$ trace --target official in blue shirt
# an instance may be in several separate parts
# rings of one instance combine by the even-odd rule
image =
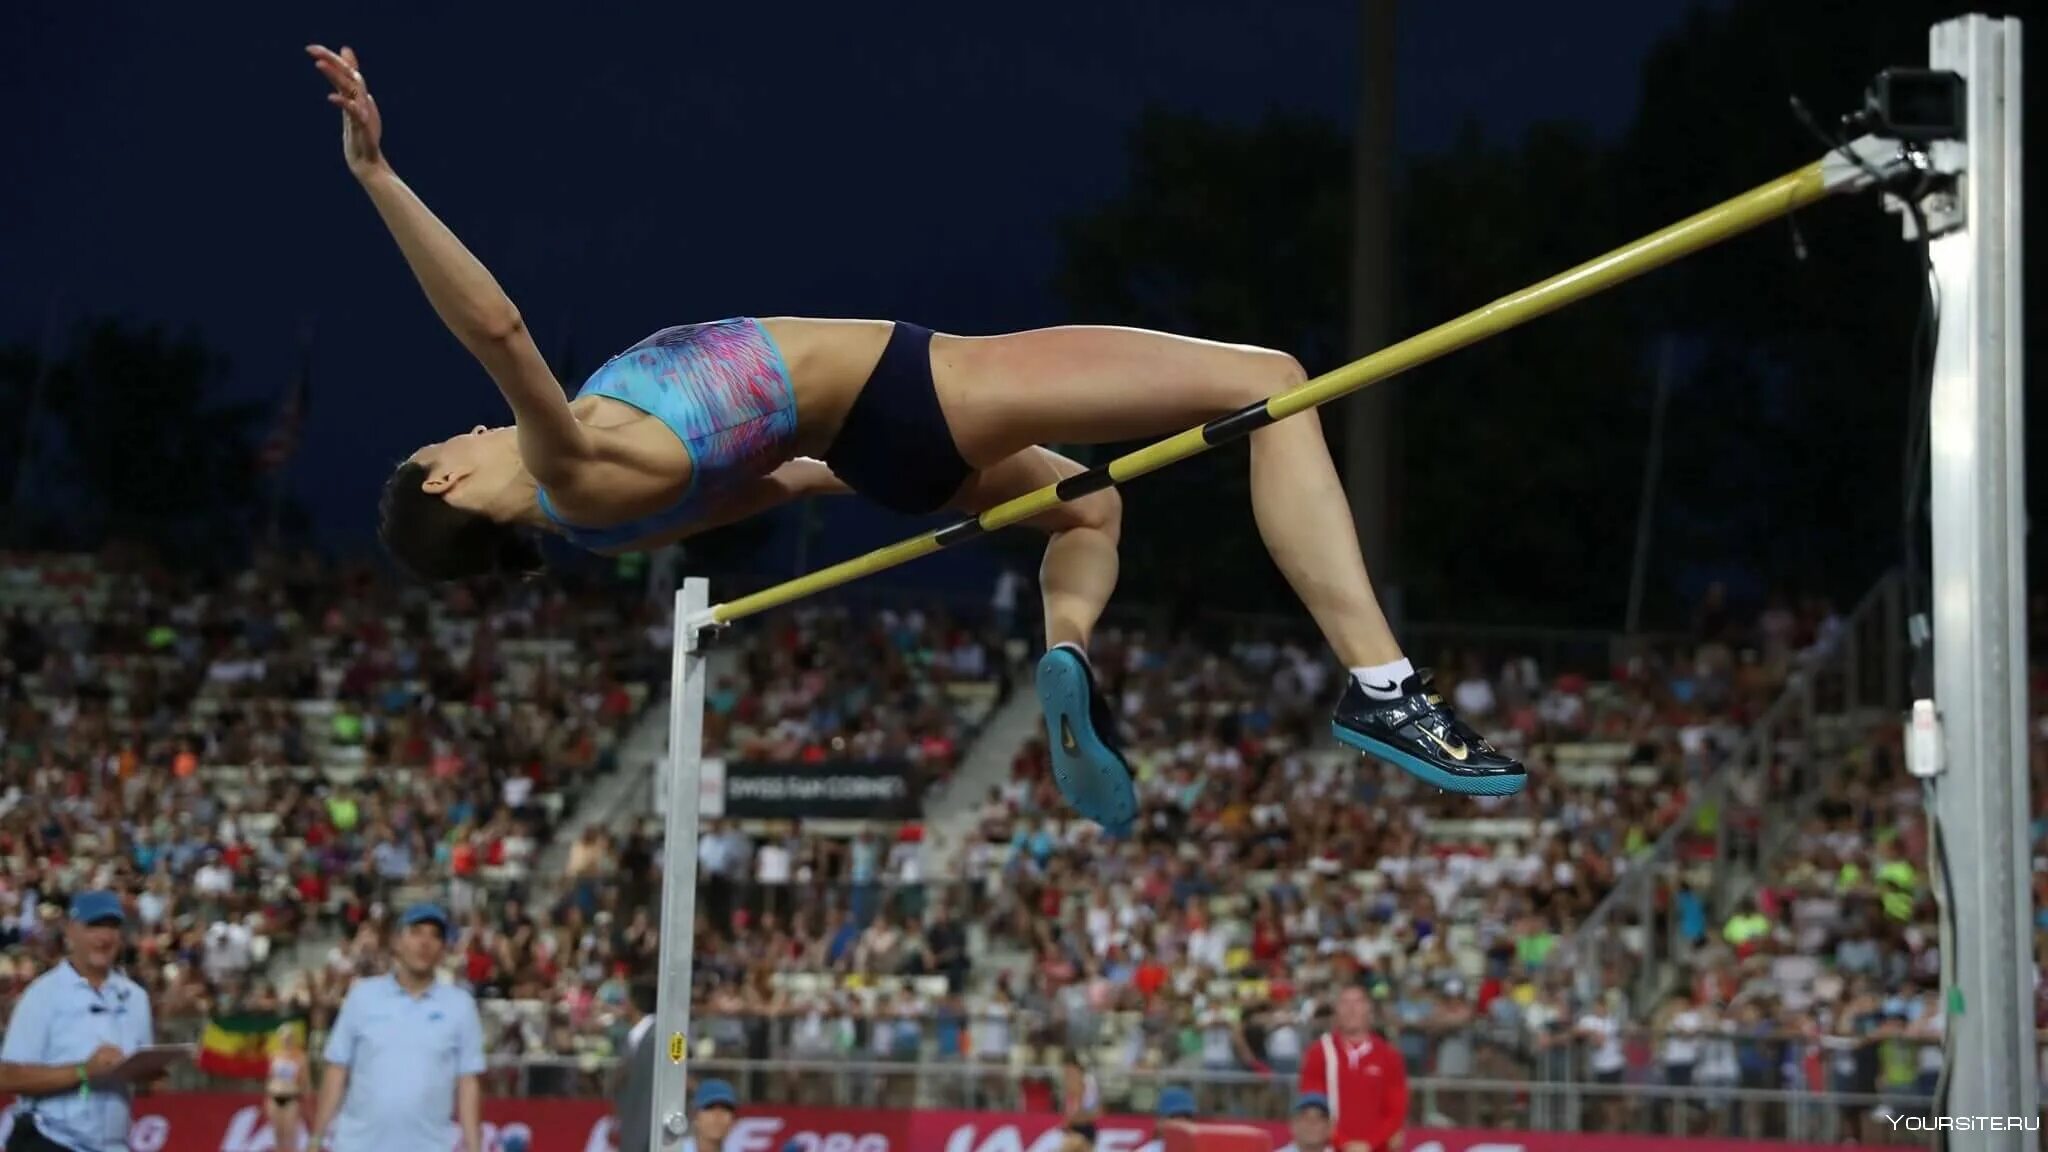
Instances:
[[[480,1077],[485,1069],[481,1024],[473,997],[463,989],[436,981],[436,971],[446,949],[450,918],[439,906],[423,904],[408,909],[400,918],[391,974],[358,980],[351,986],[333,1026],[324,1051],[326,1066],[310,1152],[390,1152],[451,1149],[456,1140],[451,1114],[458,1115],[464,1152],[483,1152]]]
[[[132,1086],[103,1080],[129,1054],[152,1043],[152,1011],[146,991],[113,967],[121,952],[125,917],[119,897],[109,891],[86,891],[72,898],[66,932],[67,960],[30,983],[19,998],[0,1046],[0,1094],[19,1097],[9,1111],[14,1125],[6,1144],[7,1152],[126,1152],[130,1127]]]

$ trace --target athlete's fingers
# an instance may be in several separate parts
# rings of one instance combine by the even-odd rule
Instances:
[[[360,66],[358,59],[352,47],[344,46],[341,50],[341,60],[352,70],[359,70]]]
[[[364,87],[363,78],[359,70],[345,60],[326,49],[318,46],[309,46],[307,51],[314,58],[316,69],[339,91],[351,96]]]
[[[348,73],[337,65],[326,61],[317,61],[315,67],[337,92],[348,95],[352,92],[353,86]]]

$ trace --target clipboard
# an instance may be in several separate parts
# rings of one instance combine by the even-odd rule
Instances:
[[[193,1057],[198,1049],[194,1044],[144,1046],[130,1054],[121,1064],[102,1076],[94,1078],[96,1083],[124,1084],[153,1079],[165,1072],[174,1064]]]

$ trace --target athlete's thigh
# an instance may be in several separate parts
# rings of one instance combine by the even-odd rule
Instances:
[[[1083,465],[1050,449],[1034,445],[975,472],[950,505],[958,511],[977,514],[1085,471]],[[1061,531],[1082,526],[1114,528],[1120,517],[1121,498],[1111,488],[1059,505],[1024,523],[1044,531]]]
[[[1029,445],[1052,442],[1107,443],[1169,434],[1230,413],[1301,380],[1300,365],[1281,352],[1128,328],[1076,326],[1044,329],[992,337],[938,337],[931,353],[936,385],[957,445],[970,464],[989,465]]]

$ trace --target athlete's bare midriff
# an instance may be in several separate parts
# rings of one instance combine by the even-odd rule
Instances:
[[[812,319],[782,317],[760,321],[783,350],[796,392],[801,429],[799,455],[823,457],[887,347],[895,326],[893,321]],[[934,386],[941,408],[951,421],[956,411],[967,405],[970,385],[982,377],[975,349],[996,342],[998,338],[958,336],[935,331],[930,348]]]
[[[599,459],[573,489],[549,493],[565,515],[590,517],[589,523],[617,522],[657,512],[680,498],[690,485],[693,462],[666,424],[631,405],[609,397],[585,395],[570,404],[578,420],[597,434]],[[799,424],[794,454],[817,457],[826,453],[887,345],[894,325],[887,321],[817,319],[784,317],[760,320],[783,356],[794,391]]]
[[[818,457],[829,449],[845,418],[874,369],[888,343],[894,325],[888,321],[779,317],[760,320],[783,354],[795,392],[799,424],[797,454]]]

